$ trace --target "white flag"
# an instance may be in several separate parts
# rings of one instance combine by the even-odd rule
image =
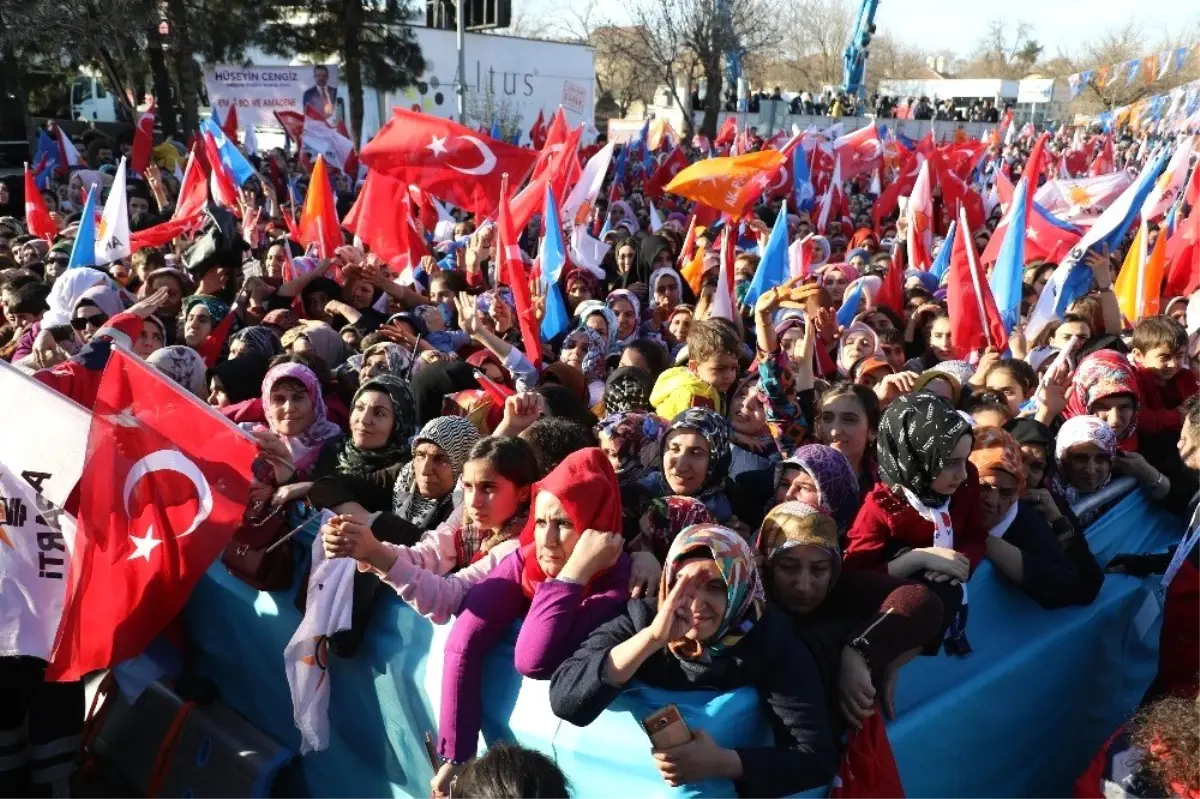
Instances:
[[[0,363],[0,439],[5,443],[0,449],[0,656],[28,655],[48,661],[62,614],[75,529],[74,520],[60,510],[82,474],[91,416],[84,408],[5,363]]]
[[[247,125],[245,135],[243,139],[243,148],[247,155],[257,155],[259,149],[254,124]]]
[[[356,572],[356,561],[350,558],[325,559],[321,536],[319,534],[313,541],[311,567],[304,617],[284,651],[285,668],[293,703],[295,725],[301,734],[300,755],[325,749],[328,744],[328,707],[330,690],[328,668],[328,636],[350,628],[353,602],[353,579]],[[325,512],[322,523],[333,515]]]
[[[587,224],[590,211],[598,196],[614,152],[615,142],[610,141],[606,146],[590,158],[583,171],[580,179],[563,203],[559,213],[563,223],[573,223],[577,225]]]
[[[126,184],[126,159],[122,158],[105,204],[100,223],[95,233],[95,265],[103,265],[131,255],[130,236]]]
[[[1175,151],[1163,174],[1158,178],[1144,203],[1140,213],[1143,220],[1151,220],[1167,213],[1179,197],[1183,194],[1190,171],[1189,165],[1193,149],[1192,137],[1183,137],[1177,142]]]
[[[591,236],[582,225],[575,225],[571,230],[569,242],[569,253],[572,263],[589,271],[598,279],[603,280],[605,276],[602,261],[612,247],[608,244]]]

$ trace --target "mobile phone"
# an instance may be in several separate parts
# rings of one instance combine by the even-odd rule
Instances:
[[[657,749],[667,749],[692,741],[692,734],[676,705],[670,703],[642,720],[642,725],[648,735],[653,746]]]

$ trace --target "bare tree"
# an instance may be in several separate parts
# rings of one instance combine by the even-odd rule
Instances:
[[[854,28],[856,8],[847,0],[800,0],[784,5],[777,10],[784,33],[776,63],[782,82],[795,89],[820,92],[823,86],[841,84],[843,75],[843,52]]]
[[[1032,37],[1032,27],[1024,21],[1018,21],[1010,36],[1008,23],[1002,19],[994,19],[989,22],[985,33],[977,45],[971,59],[966,62],[960,72],[963,77],[1018,79],[1024,77],[1032,71],[1043,51],[1043,46]]]
[[[642,67],[650,60],[650,54],[644,50],[644,41],[637,31],[629,27],[606,26],[593,29],[588,41],[595,49],[595,63],[597,96],[608,99],[621,117],[627,116],[635,103],[650,104],[658,84],[657,74]],[[629,58],[628,53],[635,50],[642,50],[636,58]]]

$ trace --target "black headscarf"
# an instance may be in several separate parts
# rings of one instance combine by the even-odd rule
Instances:
[[[931,491],[931,483],[943,469],[951,453],[963,437],[971,434],[971,425],[943,399],[928,392],[901,395],[888,406],[879,422],[877,450],[880,479],[891,489],[899,493],[899,488],[907,488],[926,506],[942,506],[949,497]]]
[[[647,282],[654,269],[655,260],[663,250],[672,251],[673,245],[668,239],[660,235],[651,235],[643,238],[637,253],[634,270],[625,276],[626,286],[633,282]]]
[[[1031,417],[1018,417],[1005,424],[1003,428],[1014,436],[1018,443],[1048,448],[1052,446],[1055,439],[1053,431],[1046,425]]]
[[[232,404],[240,403],[261,396],[262,383],[269,366],[268,360],[260,355],[253,353],[246,353],[237,358],[224,361],[207,370],[206,384],[210,383],[214,376],[220,380],[224,391]]]
[[[383,374],[375,377],[362,384],[354,395],[351,407],[363,393],[372,391],[385,393],[391,400],[394,418],[392,431],[382,447],[371,450],[363,450],[355,445],[351,437],[346,438],[338,457],[337,473],[345,475],[365,476],[393,465],[411,460],[410,441],[415,432],[413,396],[407,381],[389,374]]]
[[[647,412],[651,410],[650,396],[655,380],[649,373],[638,367],[620,367],[607,378],[604,395],[605,414],[640,411]]]

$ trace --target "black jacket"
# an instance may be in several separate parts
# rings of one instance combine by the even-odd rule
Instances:
[[[1082,535],[1073,530],[1064,534],[1061,540],[1036,508],[1021,502],[1016,516],[1003,536],[1003,540],[1021,550],[1023,570],[1019,588],[1046,609],[1054,609],[1076,604],[1083,605],[1090,604],[1098,594],[1104,579],[1104,574]]]
[[[637,671],[635,679],[656,687],[671,690],[706,690],[727,691],[743,686],[757,687],[776,740],[776,747],[737,748],[743,767],[743,778],[734,782],[740,796],[780,797],[830,783],[835,772],[837,756],[823,685],[812,655],[793,633],[793,624],[785,614],[768,606],[763,617],[740,642],[707,664],[681,660],[665,649],[651,656]],[[605,682],[602,675],[608,651],[651,624],[656,612],[657,600],[630,600],[624,614],[594,630],[575,654],[566,660],[552,675],[550,690],[551,707],[558,717],[581,727],[591,723],[624,689]]]

